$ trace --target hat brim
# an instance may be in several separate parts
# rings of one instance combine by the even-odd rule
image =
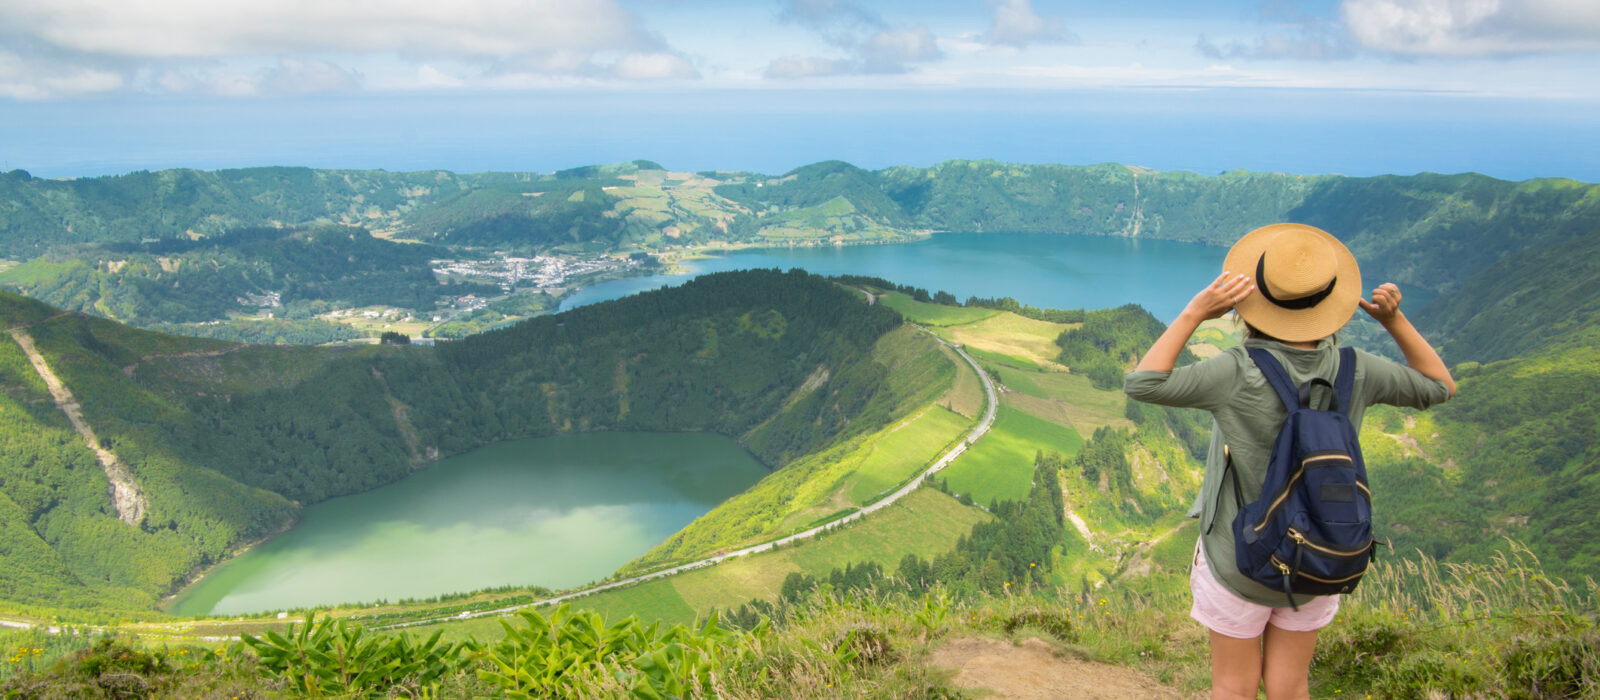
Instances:
[[[1293,342],[1311,342],[1330,336],[1344,326],[1353,315],[1362,296],[1363,288],[1359,266],[1347,247],[1332,235],[1318,228],[1302,224],[1280,223],[1258,228],[1239,239],[1230,250],[1224,262],[1224,271],[1230,274],[1241,274],[1254,279],[1258,262],[1277,237],[1289,231],[1314,233],[1327,241],[1335,252],[1337,263],[1336,277],[1332,288],[1325,298],[1315,305],[1304,309],[1288,309],[1274,303],[1262,294],[1260,280],[1256,280],[1257,287],[1242,301],[1235,305],[1234,310],[1249,324],[1264,333],[1278,339]]]

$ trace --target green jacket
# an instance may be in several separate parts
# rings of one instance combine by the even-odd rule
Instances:
[[[1261,490],[1274,441],[1288,413],[1246,351],[1247,347],[1265,348],[1278,359],[1298,386],[1316,376],[1332,381],[1337,369],[1338,349],[1330,338],[1322,340],[1315,349],[1299,349],[1274,341],[1252,339],[1205,360],[1166,372],[1148,370],[1126,373],[1124,391],[1132,399],[1168,406],[1201,408],[1213,413],[1214,424],[1201,492],[1189,516],[1198,517],[1206,559],[1217,579],[1241,597],[1264,606],[1285,607],[1289,604],[1281,591],[1259,585],[1237,570],[1231,522],[1242,504],[1236,503],[1231,486],[1223,484],[1224,444],[1229,449],[1246,503],[1257,498]],[[1358,431],[1366,407],[1379,403],[1422,409],[1449,399],[1449,387],[1412,369],[1358,349],[1350,419]],[[1297,596],[1297,605],[1311,597]]]

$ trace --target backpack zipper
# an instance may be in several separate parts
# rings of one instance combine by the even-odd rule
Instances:
[[[1366,567],[1360,572],[1345,578],[1334,580],[1325,579],[1311,575],[1303,571],[1293,570],[1290,565],[1279,559],[1275,553],[1269,558],[1273,566],[1286,576],[1291,575],[1302,577],[1316,582],[1335,585],[1342,584],[1361,577],[1366,573]]]
[[[1265,512],[1260,522],[1252,528],[1259,533],[1268,523],[1274,513],[1287,497],[1310,464],[1314,462],[1335,460],[1346,462],[1353,462],[1352,458],[1345,454],[1330,454],[1328,455],[1317,455],[1304,459],[1296,472],[1287,482],[1285,486]],[[1371,498],[1370,492],[1364,484],[1357,480],[1357,485]]]
[[[1292,527],[1287,530],[1287,536],[1300,545],[1337,557],[1353,557],[1368,553],[1373,548],[1373,541],[1360,548],[1352,550],[1341,549],[1318,543],[1305,534]]]

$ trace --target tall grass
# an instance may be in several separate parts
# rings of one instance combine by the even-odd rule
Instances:
[[[842,595],[826,585],[770,622],[735,630],[710,615],[694,626],[659,626],[628,618],[608,622],[595,613],[525,612],[510,621],[506,638],[489,645],[457,645],[439,661],[454,670],[387,688],[365,688],[356,694],[411,690],[565,697],[658,697],[654,691],[686,697],[753,698],[965,698],[949,684],[951,671],[931,665],[932,652],[952,640],[971,637],[1043,639],[1064,655],[1130,667],[1184,693],[1201,693],[1210,684],[1206,631],[1188,617],[1187,572],[1160,565],[1152,573],[1100,585],[1050,586],[1007,585],[1001,594],[954,598],[939,588],[914,598],[892,577],[876,589]],[[1545,575],[1539,561],[1526,547],[1510,542],[1486,564],[1441,562],[1422,556],[1379,561],[1357,592],[1345,597],[1337,621],[1323,630],[1312,666],[1312,695],[1321,698],[1600,698],[1600,628],[1596,606],[1600,588],[1592,579],[1573,584]],[[116,682],[166,689],[276,691],[294,686],[292,679],[275,675],[277,663],[248,654],[226,664],[191,662],[183,649],[150,651],[146,671],[118,666]],[[107,683],[106,676],[84,677],[85,659],[141,660],[133,650],[96,640],[97,651],[81,649],[85,644],[25,632],[0,636],[14,659],[0,694],[36,689],[74,678],[84,687]],[[336,637],[362,637],[343,621],[330,621]],[[373,648],[429,649],[428,643],[382,644]],[[42,647],[37,664],[23,657]],[[58,658],[44,671],[46,653]],[[127,676],[143,672],[149,683]]]
[[[1425,555],[1377,563],[1360,588],[1345,600],[1340,619],[1326,630],[1317,650],[1316,667],[1329,690],[1360,689],[1379,697],[1412,698],[1474,697],[1491,698],[1600,698],[1600,617],[1596,605],[1600,588],[1592,578],[1575,584],[1546,575],[1538,558],[1526,546],[1510,541],[1486,563],[1442,563]]]

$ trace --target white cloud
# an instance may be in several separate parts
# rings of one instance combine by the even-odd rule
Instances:
[[[634,49],[648,40],[633,18],[612,0],[544,0],[530,3],[513,0],[398,0],[353,2],[321,0],[231,0],[223,3],[198,0],[54,0],[48,3],[25,0],[0,1],[0,21],[11,33],[27,36],[57,48],[89,54],[144,58],[217,58],[241,55],[299,52],[402,52],[413,55],[485,58],[559,49]]]
[[[788,56],[772,60],[765,69],[764,75],[770,78],[789,79],[841,75],[854,72],[856,66],[848,61],[815,57]]]
[[[424,64],[418,67],[416,77],[416,84],[421,87],[428,88],[457,88],[466,84],[463,79],[445,72],[429,64]]]
[[[1471,57],[1574,51],[1600,51],[1600,3],[1593,0],[1344,0],[1340,13],[1351,36],[1367,48],[1401,55]]]
[[[8,52],[38,69],[4,77],[7,95],[53,96],[123,89],[135,85],[151,90],[243,95],[318,92],[358,89],[363,81],[360,73],[334,64],[331,60],[427,62],[440,59],[476,67],[478,76],[520,71],[578,76],[608,76],[623,80],[698,77],[698,71],[615,0],[265,0],[49,0],[0,0],[0,52]],[[415,87],[440,87],[452,83],[442,72],[417,70]]]
[[[283,57],[273,65],[256,70],[203,69],[195,70],[167,69],[153,76],[142,87],[160,92],[205,94],[229,97],[252,97],[268,95],[301,95],[356,90],[364,80],[360,73],[323,60]]]
[[[345,69],[326,61],[310,59],[282,58],[276,67],[267,70],[260,79],[259,86],[262,92],[272,94],[313,94],[354,90],[360,86],[363,76],[358,72]]]
[[[1354,57],[1354,51],[1342,38],[1325,33],[1304,31],[1296,34],[1270,34],[1258,37],[1251,43],[1235,40],[1219,45],[1203,35],[1196,41],[1195,48],[1200,54],[1211,59],[1288,59],[1318,61],[1346,59]]]
[[[616,77],[632,81],[699,78],[699,72],[688,60],[676,54],[663,52],[633,53],[625,55],[612,66],[611,73]]]
[[[1057,17],[1042,17],[1033,10],[1030,0],[987,0],[994,9],[991,27],[986,36],[990,43],[1021,48],[1033,43],[1077,43],[1077,38],[1065,30],[1062,20]]]
[[[844,51],[848,56],[842,59],[811,56],[788,56],[772,60],[763,73],[769,78],[795,78],[855,74],[888,74],[905,72],[906,64],[933,61],[943,58],[938,39],[925,25],[903,28],[894,27],[868,8],[843,0],[786,0],[780,15],[783,20],[801,25],[814,32],[825,42]]]
[[[896,72],[904,63],[932,61],[943,57],[936,38],[926,26],[920,26],[907,30],[885,30],[877,32],[863,42],[859,49],[865,69],[881,68],[889,72]]]
[[[23,100],[43,100],[99,93],[124,88],[128,79],[120,73],[86,65],[64,65],[27,58],[0,47],[0,97]]]

